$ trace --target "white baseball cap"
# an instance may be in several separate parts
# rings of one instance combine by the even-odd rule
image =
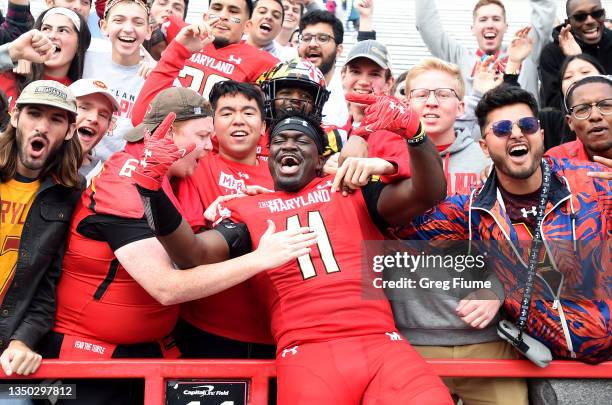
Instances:
[[[119,104],[115,98],[110,91],[107,85],[103,81],[95,79],[80,79],[71,84],[69,88],[76,98],[92,94],[98,93],[104,95],[110,102],[113,108],[113,112],[119,111]]]

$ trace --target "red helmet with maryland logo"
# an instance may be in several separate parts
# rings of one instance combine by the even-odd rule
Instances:
[[[323,106],[328,99],[330,93],[326,88],[325,78],[319,69],[309,61],[296,58],[287,61],[281,62],[271,69],[265,72],[258,78],[257,82],[260,86],[266,97],[265,104],[266,118],[273,120],[277,117],[277,108],[282,108],[286,113],[296,109],[321,119]],[[278,91],[285,89],[297,89],[305,90],[311,96],[311,100],[298,99],[287,96],[279,96]]]

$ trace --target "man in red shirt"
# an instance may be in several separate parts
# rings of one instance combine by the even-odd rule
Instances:
[[[318,230],[318,248],[294,261],[256,277],[259,295],[265,300],[272,317],[272,332],[277,343],[278,401],[283,404],[333,403],[338,404],[451,404],[452,400],[440,380],[395,329],[389,304],[384,298],[368,300],[362,297],[362,240],[383,240],[381,229],[407,222],[414,216],[429,209],[445,195],[446,186],[440,160],[435,148],[427,139],[416,115],[405,105],[392,97],[356,96],[364,103],[375,103],[361,130],[375,130],[382,125],[406,138],[411,159],[413,177],[391,185],[371,182],[359,192],[343,197],[330,177],[322,177],[324,135],[317,120],[297,114],[280,120],[272,127],[269,164],[276,192],[232,201],[225,205],[226,213],[237,226],[243,220],[253,241],[253,247],[258,246],[264,219],[271,218],[280,229],[293,229],[305,225]],[[179,266],[211,261],[219,251],[227,251],[227,243],[209,231],[194,237],[186,223],[171,227],[165,227],[172,206],[164,195],[143,183],[138,188],[154,215],[152,222],[155,229],[165,229],[156,234]],[[396,168],[382,159],[358,160],[345,172],[346,176],[356,175],[391,174]],[[137,171],[145,178],[163,169],[146,159]]]
[[[204,14],[202,23],[187,25],[181,20],[171,16],[163,26],[169,45],[156,67],[147,79],[136,102],[132,117],[134,125],[139,124],[146,112],[146,107],[155,95],[164,89],[173,86],[187,87],[197,92],[207,99],[214,83],[230,79],[241,82],[255,82],[259,75],[276,64],[278,60],[267,52],[255,48],[241,41],[246,24],[252,14],[253,8],[251,0],[211,0],[208,11]]]

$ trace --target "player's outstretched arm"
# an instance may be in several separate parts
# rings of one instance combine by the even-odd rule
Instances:
[[[356,134],[361,135],[383,129],[396,133],[406,139],[410,160],[411,178],[403,180],[397,183],[388,185],[381,191],[377,204],[377,211],[387,223],[392,226],[404,225],[416,216],[421,214],[433,207],[446,196],[446,183],[441,159],[434,145],[428,140],[420,121],[418,113],[412,111],[409,106],[394,97],[350,94],[346,100],[370,105],[365,111],[361,127],[355,129]]]

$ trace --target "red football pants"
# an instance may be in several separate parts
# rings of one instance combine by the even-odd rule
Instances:
[[[448,390],[433,370],[413,348],[396,331],[386,334],[361,336],[334,340],[329,342],[311,343],[286,348],[277,355],[278,399],[279,405],[322,405],[326,404],[343,405],[383,405],[408,404],[449,405],[454,404]]]

